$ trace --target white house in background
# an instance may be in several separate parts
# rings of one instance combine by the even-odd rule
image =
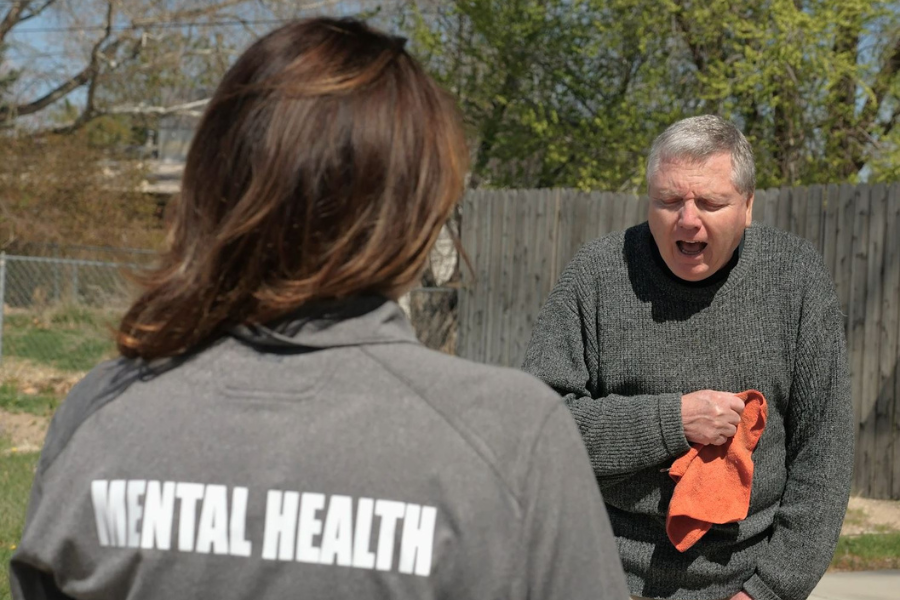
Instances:
[[[188,150],[199,119],[195,117],[180,115],[168,115],[160,118],[158,130],[156,134],[157,139],[155,157],[145,162],[148,171],[147,178],[141,185],[141,191],[161,198],[172,196],[180,190],[180,183],[183,173]]]
[[[190,144],[199,121],[198,117],[179,115],[168,115],[160,118],[157,139],[157,148],[159,160],[172,163],[185,163]]]

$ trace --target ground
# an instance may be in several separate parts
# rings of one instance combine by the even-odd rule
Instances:
[[[5,357],[0,367],[0,432],[0,440],[4,440],[5,454],[36,452],[40,450],[53,412],[60,401],[85,373],[60,370],[50,366]]]
[[[4,452],[10,453],[14,452],[23,453],[40,451],[49,421],[47,417],[33,415],[26,413],[10,413],[0,408],[0,436],[8,439],[9,448]]]
[[[853,497],[850,501],[841,534],[847,536],[859,535],[869,533],[877,533],[900,532],[900,501],[882,500],[877,500]]]

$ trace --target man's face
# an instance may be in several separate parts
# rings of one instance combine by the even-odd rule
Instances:
[[[727,264],[740,242],[744,229],[750,225],[753,199],[752,194],[747,200],[735,188],[732,182],[731,155],[724,153],[712,156],[705,163],[695,164],[679,161],[661,162],[649,182],[650,207],[648,217],[650,230],[665,263],[675,276],[687,281],[700,281],[712,275]]]

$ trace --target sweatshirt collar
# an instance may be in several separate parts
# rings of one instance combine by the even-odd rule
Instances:
[[[242,342],[262,350],[280,350],[298,349],[315,350],[333,347],[391,343],[418,343],[415,333],[405,314],[397,303],[382,296],[361,296],[342,300],[319,302],[301,308],[287,316],[267,325],[240,325],[231,329],[230,334]]]

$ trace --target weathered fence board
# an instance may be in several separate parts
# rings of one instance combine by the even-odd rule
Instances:
[[[784,230],[790,231],[791,219],[791,212],[793,205],[792,188],[782,188],[778,190],[777,211],[776,221],[773,225]]]
[[[856,192],[853,186],[845,184],[840,187],[840,214],[838,222],[839,229],[837,244],[837,264],[834,272],[835,284],[842,311],[845,316],[845,329],[849,331],[850,298],[852,266],[853,237],[852,236],[855,213]]]
[[[842,185],[757,190],[753,219],[804,236],[819,250],[832,274],[845,322],[849,363],[851,367],[857,442],[854,490],[872,497],[900,499],[900,374],[898,370],[900,338],[900,185]],[[645,220],[649,199],[625,194],[554,190],[473,191],[464,199],[462,241],[472,260],[474,273],[465,273],[460,296],[458,354],[474,360],[512,366],[521,364],[537,314],[563,270],[582,244],[611,232],[621,230]]]
[[[884,221],[884,236],[881,303],[878,378],[876,409],[876,438],[874,452],[879,461],[875,473],[890,472],[891,478],[878,478],[872,482],[872,495],[879,497],[892,497],[895,488],[900,488],[900,480],[895,479],[900,463],[895,460],[895,451],[900,449],[900,437],[894,437],[893,423],[898,401],[894,393],[900,350],[897,345],[900,332],[898,325],[900,318],[900,236],[896,233],[900,224],[900,187],[894,186],[887,193]],[[896,490],[900,498],[900,489]]]
[[[865,341],[866,292],[867,272],[866,265],[869,253],[868,242],[870,207],[870,196],[868,188],[861,190],[857,189],[854,215],[849,319],[850,323],[847,331],[850,366],[852,377],[852,389],[857,427],[857,445],[855,475],[857,481],[868,478],[866,440],[859,438],[865,433],[864,428],[867,411],[871,409],[871,399],[863,397],[864,382],[863,372]]]
[[[882,320],[880,355],[880,381],[878,402],[886,416],[885,423],[879,422],[879,442],[876,446],[876,452],[884,452],[890,465],[891,479],[886,497],[900,498],[900,422],[900,360],[896,357],[900,356],[900,237],[897,233],[900,222],[900,186],[891,186],[888,195],[885,223],[884,265],[883,274],[884,279],[881,316]]]
[[[470,351],[469,347],[462,344],[471,343],[472,337],[471,333],[473,321],[473,288],[469,286],[460,290],[458,304],[457,342],[458,346],[457,350],[460,354],[467,355]],[[465,251],[466,255],[469,259],[477,254],[477,225],[466,222],[459,232],[461,246]],[[468,195],[463,199],[461,210],[466,219],[474,219],[475,205],[474,196]],[[463,259],[459,261],[465,272],[469,267]]]
[[[808,191],[805,212],[806,217],[805,232],[805,237],[813,243],[819,253],[824,255],[822,242],[823,240],[822,229],[824,224],[823,203],[823,195],[826,189],[822,186],[811,186]]]
[[[836,267],[836,259],[837,231],[839,224],[839,204],[840,200],[839,191],[839,187],[835,185],[828,185],[826,194],[823,221],[823,254],[827,267],[834,274]]]
[[[754,216],[762,214],[762,222],[773,227],[777,226],[778,204],[778,190],[773,190],[767,191],[763,190],[756,193],[757,199],[765,199],[764,206],[764,210],[760,211],[758,206],[754,206]]]
[[[792,190],[792,200],[788,226],[784,229],[794,232],[803,237],[807,237],[806,228],[807,188],[798,188]]]
[[[862,406],[860,428],[858,437],[864,469],[858,473],[858,480],[871,482],[869,486],[872,494],[881,497],[888,493],[883,484],[890,486],[890,482],[872,475],[885,469],[887,456],[876,453],[878,430],[879,353],[880,349],[881,301],[884,225],[886,206],[886,190],[883,183],[870,188],[870,206],[865,291],[864,341],[861,353],[861,391],[857,402]]]

